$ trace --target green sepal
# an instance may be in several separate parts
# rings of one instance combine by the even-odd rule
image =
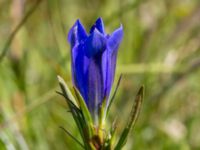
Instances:
[[[99,120],[98,124],[99,122],[98,127],[98,135],[100,139],[101,143],[103,143],[104,137],[105,122],[106,113],[106,109],[107,101],[106,97],[105,97],[102,102],[102,103],[99,108],[98,113],[99,113],[98,116],[98,122]]]
[[[79,107],[79,106],[76,100],[72,94],[69,88],[65,82],[64,79],[59,76],[57,76],[61,89],[65,97],[67,97],[78,109]]]
[[[144,86],[142,86],[139,90],[137,95],[136,96],[134,103],[132,107],[132,108],[129,119],[128,120],[127,124],[120,137],[118,141],[117,145],[116,145],[114,150],[121,150],[122,148],[125,144],[127,140],[128,135],[131,129],[135,124],[139,115],[140,109],[141,109],[141,105],[143,100],[144,92]]]
[[[107,134],[107,138],[106,136],[104,144],[103,146],[105,150],[113,150],[113,146],[115,139],[115,135],[117,127],[117,124],[116,119],[113,123],[109,132],[109,134]]]
[[[89,130],[89,133],[90,139],[93,134],[94,134],[93,129],[93,120],[86,104],[84,100],[78,90],[74,87],[73,87],[76,97],[79,103],[79,105],[84,117]]]
[[[102,103],[99,108],[99,126],[103,128],[103,127],[105,123],[106,111],[107,113],[106,106],[107,108],[106,104],[107,106],[107,101],[106,97],[105,97],[102,102]]]
[[[77,98],[76,100],[73,95],[69,89],[65,82],[62,78],[58,76],[59,83],[62,91],[62,93],[58,92],[60,94],[64,97],[69,107],[76,124],[79,130],[81,136],[83,140],[85,149],[87,150],[91,150],[91,148],[88,141],[90,140],[90,134],[91,128],[88,127],[88,124],[86,119],[84,115],[83,114],[82,110],[81,105],[78,105],[79,102]]]

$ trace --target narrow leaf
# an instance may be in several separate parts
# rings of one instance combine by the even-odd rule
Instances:
[[[64,81],[61,77],[58,76],[60,87],[61,87],[62,93],[61,92],[57,92],[59,95],[64,96],[65,99],[69,107],[75,122],[76,122],[76,124],[78,128],[80,133],[83,140],[83,141],[85,140],[84,127],[84,123],[85,121],[79,108],[77,106],[79,105],[75,105],[76,103],[75,104],[73,100],[70,100],[73,99],[72,94],[69,94],[72,92],[69,92],[67,93],[68,90],[66,89],[68,89]],[[85,146],[87,147],[86,143],[84,141]],[[70,98],[71,96],[71,99]]]
[[[59,127],[66,133],[68,134],[66,135],[68,135],[78,144],[84,149],[85,148],[83,144],[77,139],[68,131],[63,127]]]
[[[112,105],[114,99],[117,92],[122,78],[122,74],[121,74],[117,82],[117,84],[112,97],[111,98],[106,112],[106,116],[109,114],[110,108]]]
[[[122,148],[125,144],[127,140],[128,135],[131,129],[135,124],[138,118],[141,107],[142,102],[144,93],[144,87],[142,86],[139,90],[139,91],[135,99],[135,101],[130,114],[130,117],[129,117],[127,125],[123,131],[115,148],[115,150],[121,150]]]

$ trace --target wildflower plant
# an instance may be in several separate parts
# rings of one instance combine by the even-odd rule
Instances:
[[[107,124],[107,118],[110,108],[113,103],[114,97],[117,91],[121,79],[121,75],[116,86],[113,96],[110,95],[114,80],[118,49],[123,37],[123,29],[122,25],[111,34],[107,34],[105,31],[103,22],[101,18],[98,18],[95,23],[91,28],[89,34],[88,34],[79,20],[77,20],[70,30],[68,36],[68,41],[71,47],[71,62],[73,85],[72,89],[69,88],[62,78],[58,76],[59,83],[61,88],[61,92],[57,92],[64,97],[70,109],[70,111],[81,135],[83,143],[79,141],[69,132],[65,130],[81,147],[87,150],[120,150],[125,144],[131,128],[134,125],[139,113],[141,104],[143,97],[143,87],[141,87],[136,97],[127,123],[120,136],[115,133],[117,127],[117,123],[115,123],[109,128]]]

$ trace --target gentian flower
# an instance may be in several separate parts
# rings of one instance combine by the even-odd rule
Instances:
[[[120,136],[116,139],[117,134],[115,134],[117,122],[108,128],[106,118],[109,113],[110,107],[113,101],[113,98],[110,99],[110,94],[114,80],[118,48],[121,42],[123,35],[123,30],[122,25],[111,34],[107,34],[104,29],[104,25],[102,19],[98,18],[95,23],[91,28],[88,34],[79,20],[78,19],[68,33],[68,38],[71,48],[71,62],[73,85],[74,83],[73,90],[70,89],[62,78],[58,76],[59,85],[62,91],[57,93],[64,97],[68,105],[73,118],[76,124],[83,142],[81,142],[68,131],[64,129],[69,136],[73,138],[78,145],[87,150],[120,150],[125,145],[129,133],[132,127],[135,123],[138,117],[140,110],[144,92],[144,86],[141,87],[137,94],[128,119],[127,123]],[[120,82],[121,76],[117,84],[117,88]],[[116,87],[114,94],[116,93],[117,89]]]
[[[108,104],[110,94],[114,79],[118,49],[119,46],[122,40],[123,34],[123,27],[121,26],[117,29],[111,34],[107,34],[105,31],[103,21],[101,18],[98,18],[95,23],[91,28],[88,34],[79,20],[78,19],[70,30],[68,36],[68,40],[70,44],[71,48],[71,62],[73,83],[77,89],[78,89],[84,100],[93,118],[96,118],[98,115],[99,108],[104,100],[106,100]]]

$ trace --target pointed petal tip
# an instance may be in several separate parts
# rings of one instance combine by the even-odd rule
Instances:
[[[81,23],[80,19],[78,19],[77,18],[76,23]]]
[[[68,34],[68,38],[67,38],[69,43],[71,44],[71,47],[73,47],[81,41],[87,38],[87,33],[84,27],[79,19],[77,19],[73,26],[71,28]]]
[[[78,27],[83,27],[82,23],[81,23],[80,19],[77,19],[75,23]]]
[[[123,30],[123,25],[121,23],[119,29]]]
[[[74,24],[73,27],[80,25],[83,26],[80,20],[81,19],[77,19]]]
[[[102,17],[98,17],[96,21],[96,24],[98,22],[102,22],[103,24],[103,20]]]
[[[109,36],[108,41],[108,45],[111,50],[116,51],[118,48],[122,40],[124,32],[123,34],[123,28],[122,23],[119,28],[118,28]]]
[[[120,26],[113,32],[118,31],[116,32],[121,32],[122,36],[123,34],[123,25],[121,23]]]
[[[94,24],[91,28],[90,33],[94,32],[95,28],[100,32],[103,34],[105,33],[104,28],[104,23],[102,18],[100,17],[98,18],[97,19]]]
[[[123,31],[123,26],[121,23],[120,26],[115,30],[114,31],[111,35],[110,37],[114,36],[119,38],[117,39],[120,41],[121,41],[123,37],[124,32]]]

